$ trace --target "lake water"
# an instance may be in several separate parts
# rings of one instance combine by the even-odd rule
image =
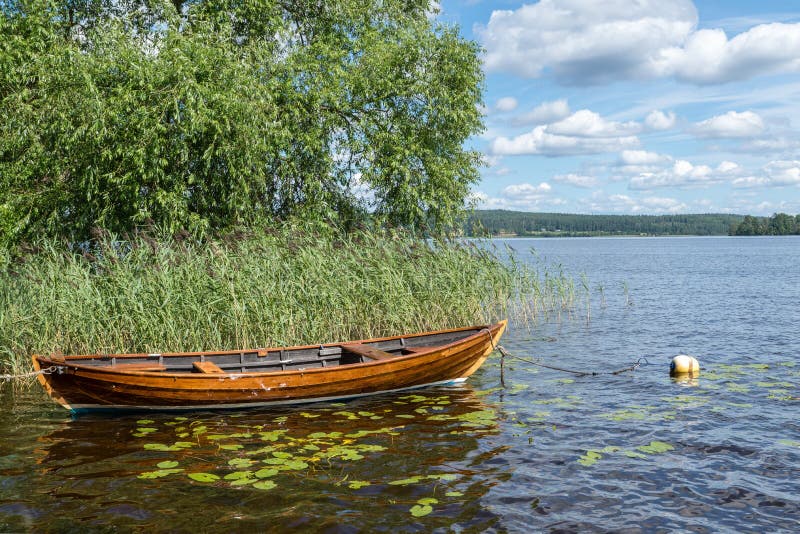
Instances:
[[[594,531],[797,532],[800,522],[800,238],[713,238],[516,239],[507,241],[525,261],[558,263],[579,281],[584,274],[590,302],[580,288],[575,311],[528,329],[513,326],[501,342],[510,353],[554,366],[585,371],[607,371],[627,367],[643,356],[649,361],[633,373],[580,377],[508,359],[501,388],[499,360],[494,357],[462,387],[427,389],[333,405],[311,405],[293,409],[71,417],[36,389],[14,390],[8,383],[0,388],[0,531],[362,531]],[[698,380],[672,380],[668,375],[669,360],[678,352],[696,355],[703,369]]]

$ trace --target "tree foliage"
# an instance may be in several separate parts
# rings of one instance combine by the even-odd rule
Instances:
[[[416,229],[442,230],[455,222],[471,186],[478,178],[479,155],[462,147],[465,140],[483,128],[478,106],[483,83],[476,45],[431,19],[427,0],[66,0],[0,0],[0,242],[15,242],[42,234],[84,239],[95,225],[118,233],[151,223],[171,233],[184,228],[195,234],[293,216],[350,223],[371,212],[384,222]]]
[[[800,235],[800,214],[793,216],[783,213],[776,213],[769,217],[756,217],[748,215],[744,217],[740,224],[731,227],[730,235],[745,236],[772,235]]]

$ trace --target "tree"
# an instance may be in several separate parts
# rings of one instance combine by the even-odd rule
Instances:
[[[431,21],[427,0],[340,0],[329,2],[306,0],[71,0],[15,0],[0,3],[0,242],[16,242],[42,233],[84,240],[95,225],[118,233],[151,223],[171,232],[184,228],[195,234],[292,216],[351,223],[369,215],[387,223],[422,230],[442,231],[456,222],[472,184],[478,180],[479,153],[464,149],[464,141],[483,128],[479,110],[483,81],[476,45],[459,37],[457,30]]]

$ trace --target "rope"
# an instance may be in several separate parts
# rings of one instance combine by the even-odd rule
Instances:
[[[502,345],[495,348],[502,354],[501,363],[501,369],[503,359],[507,357],[541,367],[557,371],[569,373],[579,376],[617,375],[625,372],[634,371],[640,367],[643,362],[649,364],[649,361],[644,357],[639,358],[635,363],[630,366],[614,371],[603,372],[593,371],[579,371],[552,366],[544,364],[539,361],[512,355]]]
[[[59,367],[54,365],[40,370],[26,373],[16,374],[6,374],[0,375],[0,380],[5,381],[32,377],[40,375],[51,374],[57,371]]]

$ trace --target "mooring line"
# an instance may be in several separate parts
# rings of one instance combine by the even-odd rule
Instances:
[[[40,370],[26,373],[16,374],[4,374],[0,375],[0,380],[6,381],[11,380],[26,378],[32,377],[40,375],[51,374],[57,371],[59,367],[54,365]]]
[[[636,370],[644,363],[649,364],[649,362],[645,357],[641,357],[634,363],[631,366],[613,371],[582,371],[569,369],[548,365],[535,360],[513,355],[507,351],[504,347],[499,345],[495,347],[501,354],[501,384],[504,385],[503,370],[504,366],[503,361],[506,357],[552,370],[569,373],[580,376],[617,375],[626,372],[631,372]]]

